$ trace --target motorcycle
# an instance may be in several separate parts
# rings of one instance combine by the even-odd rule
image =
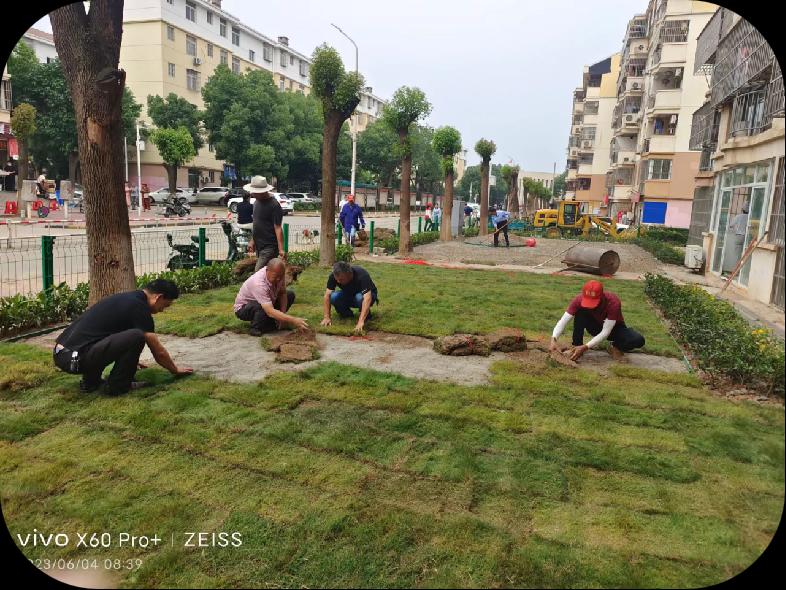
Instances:
[[[169,217],[174,216],[183,217],[189,215],[191,212],[191,206],[184,197],[177,197],[172,200],[165,203],[164,217]]]
[[[199,266],[199,235],[190,236],[191,243],[181,244],[175,244],[171,233],[166,233],[168,245],[172,248],[167,266],[171,270],[195,268]],[[240,241],[242,230],[225,219],[220,222],[228,241],[228,252],[225,260],[205,260],[203,264],[208,265],[220,262],[233,262],[246,257],[247,241],[244,247]],[[209,242],[207,236],[204,241]]]

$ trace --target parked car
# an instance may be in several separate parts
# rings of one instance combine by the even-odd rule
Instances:
[[[169,187],[163,187],[150,193],[149,196],[151,200],[151,204],[162,203],[166,202],[170,200]],[[185,198],[188,203],[192,204],[196,202],[196,195],[193,189],[186,187],[176,187],[176,193],[178,197]]]
[[[286,196],[289,200],[298,201],[306,203],[312,203],[321,202],[321,199],[315,197],[308,193],[296,192],[291,193],[287,193]]]
[[[200,204],[209,205],[222,205],[226,203],[228,191],[225,187],[216,186],[214,187],[204,187],[197,191],[196,196],[196,202]]]
[[[271,192],[271,195],[277,199],[282,208],[283,214],[286,215],[293,213],[294,207],[292,203],[283,193]],[[237,197],[229,198],[227,204],[229,211],[233,213],[233,214],[237,212],[237,204],[242,201],[242,195]],[[255,198],[251,195],[250,201],[253,205]]]

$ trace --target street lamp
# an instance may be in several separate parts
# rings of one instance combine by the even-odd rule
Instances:
[[[356,115],[353,113],[351,117],[350,126],[352,141],[352,156],[351,179],[351,185],[350,194],[355,195],[356,162],[357,150],[357,134]],[[359,72],[358,67],[358,48],[356,43],[339,27],[335,24],[331,23],[331,25],[339,31],[343,35],[354,45],[356,54],[355,67],[355,72],[357,76]]]

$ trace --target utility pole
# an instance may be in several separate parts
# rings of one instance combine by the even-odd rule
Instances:
[[[137,209],[138,217],[141,217],[142,211],[141,168],[140,145],[140,127],[137,121],[136,128],[136,149],[137,171],[138,177],[137,181],[138,185],[138,207]]]
[[[351,183],[350,194],[355,195],[356,164],[357,156],[357,133],[356,114],[353,112],[350,122],[350,129],[352,140],[352,155],[351,178]],[[331,22],[331,25],[339,31],[343,35],[354,45],[356,57],[355,64],[355,72],[357,76],[359,72],[358,65],[358,48],[356,43],[339,27]]]

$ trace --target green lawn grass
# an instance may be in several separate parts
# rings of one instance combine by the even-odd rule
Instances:
[[[379,290],[380,304],[372,309],[374,317],[367,327],[387,332],[434,337],[456,333],[488,333],[500,327],[520,327],[530,336],[548,337],[570,301],[588,278],[479,270],[454,270],[429,267],[372,263],[364,264]],[[157,331],[191,337],[204,337],[225,330],[247,332],[248,324],[235,319],[231,306],[240,286],[232,286],[200,294],[183,296],[170,308],[156,318]],[[645,352],[666,356],[681,356],[681,352],[645,297],[641,281],[604,280],[605,288],[621,296],[626,323],[644,334],[646,341]],[[349,334],[355,326],[355,321],[337,321],[333,312],[334,325],[321,329],[323,297],[329,270],[309,266],[293,286],[297,298],[290,313],[309,319],[311,325],[326,333]],[[562,337],[569,343],[569,333]]]
[[[674,375],[617,365],[605,379],[586,369],[569,370],[538,357],[526,363],[508,359],[492,366],[492,383],[479,388],[427,381],[326,363],[302,373],[277,373],[256,384],[232,384],[196,376],[178,380],[156,367],[138,373],[155,385],[118,398],[78,393],[78,378],[55,370],[48,352],[25,344],[0,344],[0,498],[9,532],[100,532],[160,535],[166,543],[150,549],[25,548],[28,558],[142,558],[142,568],[118,573],[123,587],[441,586],[618,587],[699,587],[727,580],[750,565],[766,547],[780,522],[784,499],[784,409],[729,401],[709,393],[693,375]],[[436,335],[442,327],[412,304],[410,318],[398,312],[394,284],[409,292],[442,288],[442,300],[463,305],[445,315],[433,297],[422,307],[453,323],[448,329],[487,331],[496,324],[478,309],[548,329],[564,298],[581,284],[566,277],[527,277],[491,299],[472,302],[489,280],[515,280],[505,274],[378,266],[372,268],[383,298],[379,323],[402,332]],[[171,312],[202,302],[208,314],[200,320],[163,313],[158,324],[171,330],[234,328],[223,310],[234,291],[223,289],[177,301]],[[186,532],[241,532],[242,547],[183,548]],[[307,271],[297,288],[307,314],[316,314],[325,272]],[[653,314],[644,301],[633,302],[638,283],[613,284],[624,299],[626,316],[644,321]]]

